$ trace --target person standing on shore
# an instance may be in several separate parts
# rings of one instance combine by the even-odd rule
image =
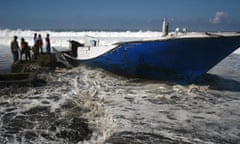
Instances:
[[[19,57],[19,47],[17,39],[17,36],[14,36],[14,38],[12,42],[11,43],[11,50],[13,57],[13,59],[14,63],[18,61]]]
[[[37,33],[34,33],[34,37],[33,38],[34,44],[33,44],[34,46],[37,42],[38,37],[37,39]]]
[[[37,40],[37,44],[38,48],[42,51],[40,52],[43,53],[43,43],[42,39],[41,34],[39,34]]]
[[[51,52],[50,38],[50,35],[48,33],[45,39],[46,43],[46,50],[49,55]]]
[[[37,33],[34,33],[33,42],[34,42],[32,48],[33,55],[33,59],[37,59],[37,58],[39,54],[39,47],[37,43],[38,40]]]
[[[22,47],[21,55],[20,59],[22,60],[22,54],[25,54],[25,60],[29,60],[30,61],[31,60],[30,49],[29,45],[28,44],[24,39],[23,37],[21,40],[21,49]]]
[[[36,59],[38,58],[39,52],[39,48],[37,44],[38,43],[35,43],[32,48],[33,55],[33,59],[37,60]]]

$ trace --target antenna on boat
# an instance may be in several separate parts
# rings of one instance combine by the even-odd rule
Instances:
[[[162,37],[164,37],[168,35],[169,24],[166,19],[167,18],[164,18],[162,28],[162,33],[163,33]]]

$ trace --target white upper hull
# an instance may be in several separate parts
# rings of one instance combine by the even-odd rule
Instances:
[[[119,44],[128,42],[141,41],[141,42],[148,41],[168,40],[172,39],[191,38],[204,38],[213,37],[217,37],[226,36],[224,37],[233,36],[239,36],[240,34],[238,33],[198,33],[194,32],[196,33],[182,33],[174,34],[176,33],[171,33],[167,36],[163,37],[159,36],[160,37],[154,37],[150,38],[150,37],[138,39],[134,39],[121,41],[115,43],[111,43],[107,45],[99,45],[99,41],[96,46],[95,44],[94,46],[88,43],[90,42],[88,40],[86,45],[83,47],[79,47],[77,53],[77,57],[73,58],[72,56],[72,59],[81,60],[87,60],[95,58],[102,55],[107,52],[110,51],[115,48],[118,47]],[[95,40],[97,39],[92,37],[90,37]]]
[[[78,54],[76,58],[76,59],[81,60],[83,60],[92,59],[104,54],[105,53],[113,49],[119,45],[100,45],[102,46],[97,46],[91,47],[93,46],[83,47],[79,47],[78,50]]]

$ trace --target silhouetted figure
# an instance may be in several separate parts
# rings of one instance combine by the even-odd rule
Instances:
[[[41,35],[39,34],[37,39],[37,43],[38,49],[42,50],[41,51],[42,54],[43,52],[43,41]]]
[[[19,46],[17,40],[17,36],[14,36],[14,38],[12,42],[11,43],[11,50],[13,57],[13,61],[14,63],[18,61],[19,57]]]
[[[38,43],[35,43],[32,48],[33,56],[34,59],[37,59],[39,55],[39,48],[37,44]]]
[[[33,44],[34,46],[37,42],[38,38],[37,37],[37,33],[34,33],[34,37],[33,38],[34,44]]]
[[[22,60],[22,55],[25,54],[25,60],[31,60],[30,48],[28,44],[24,39],[23,37],[21,40],[21,55],[20,59]]]
[[[46,50],[49,55],[51,52],[51,48],[50,39],[50,35],[48,33],[45,39],[46,43]]]

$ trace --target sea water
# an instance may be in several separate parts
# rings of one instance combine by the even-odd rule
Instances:
[[[57,68],[55,72],[50,71],[46,71],[39,74],[39,78],[48,82],[36,87],[18,87],[14,86],[6,87],[2,87],[0,91],[0,143],[14,144],[23,143],[31,144],[42,143],[51,143],[55,144],[66,143],[89,143],[93,144],[98,143],[137,143],[141,144],[152,143],[174,144],[179,143],[210,144],[214,143],[221,144],[237,144],[240,140],[240,74],[239,51],[234,52],[193,84],[185,86],[160,81],[137,79],[131,79],[112,74],[100,68],[90,67],[83,64],[71,69]],[[111,43],[117,41],[133,39],[151,36],[155,37],[162,36],[160,32],[92,32],[63,32],[37,31],[42,34],[50,33],[52,45],[59,49],[68,49],[68,39],[81,41],[85,34],[98,37],[104,43]],[[31,44],[34,31],[12,30],[1,30],[0,34],[1,70],[5,71],[12,60],[9,47],[13,34],[24,38]]]

